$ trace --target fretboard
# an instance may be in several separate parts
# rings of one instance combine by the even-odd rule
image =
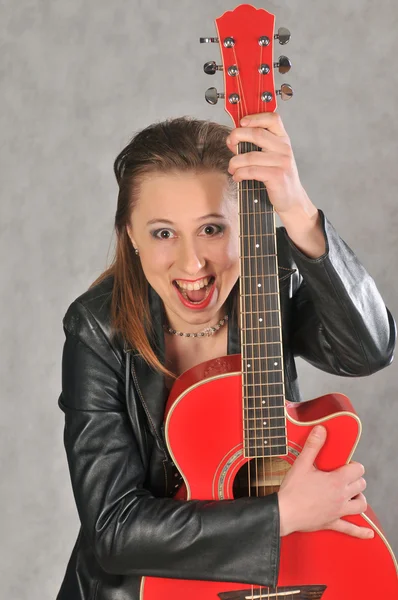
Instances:
[[[240,265],[240,294],[241,340],[244,425],[244,451],[246,457],[268,457],[286,454],[286,433],[283,364],[276,236],[275,214],[264,184],[257,181],[244,181],[239,184]],[[241,153],[259,150],[256,146],[246,143],[241,143],[238,148]]]

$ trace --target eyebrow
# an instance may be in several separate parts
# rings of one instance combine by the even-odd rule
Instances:
[[[197,221],[210,218],[217,218],[226,219],[225,215],[224,215],[217,213],[210,213],[208,214],[198,218]],[[166,223],[171,225],[175,224],[173,222],[167,219],[161,218],[154,218],[156,219],[149,220],[146,225],[150,225],[159,222]]]

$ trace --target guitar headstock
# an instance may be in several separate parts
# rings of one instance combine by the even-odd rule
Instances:
[[[281,27],[275,35],[274,28],[275,16],[263,9],[259,9],[245,3],[231,11],[227,11],[215,21],[218,37],[214,38],[200,38],[201,43],[219,43],[223,64],[217,65],[213,60],[204,64],[204,71],[209,75],[223,70],[225,93],[218,93],[216,88],[212,87],[206,91],[205,98],[211,104],[216,104],[219,98],[225,98],[225,110],[231,117],[237,127],[245,115],[263,112],[275,112],[277,104],[276,99],[278,95],[284,100],[290,99],[294,92],[289,84],[282,84],[281,89],[276,90],[274,80],[274,68],[283,74],[289,71],[291,67],[290,60],[285,56],[280,56],[277,62],[274,62],[274,40],[278,40],[280,44],[286,44],[290,38],[290,31]]]

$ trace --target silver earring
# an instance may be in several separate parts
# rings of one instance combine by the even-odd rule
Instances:
[[[139,255],[139,251],[136,247],[135,249],[135,254],[138,255]]]

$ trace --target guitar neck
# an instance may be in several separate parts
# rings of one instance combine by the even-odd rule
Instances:
[[[280,308],[275,213],[263,183],[256,181],[241,181],[238,189],[240,241],[240,294],[241,340],[245,454],[249,457],[266,457],[286,454],[285,403],[283,367],[283,353]],[[239,149],[241,153],[258,150],[257,146],[247,143],[241,143]]]

